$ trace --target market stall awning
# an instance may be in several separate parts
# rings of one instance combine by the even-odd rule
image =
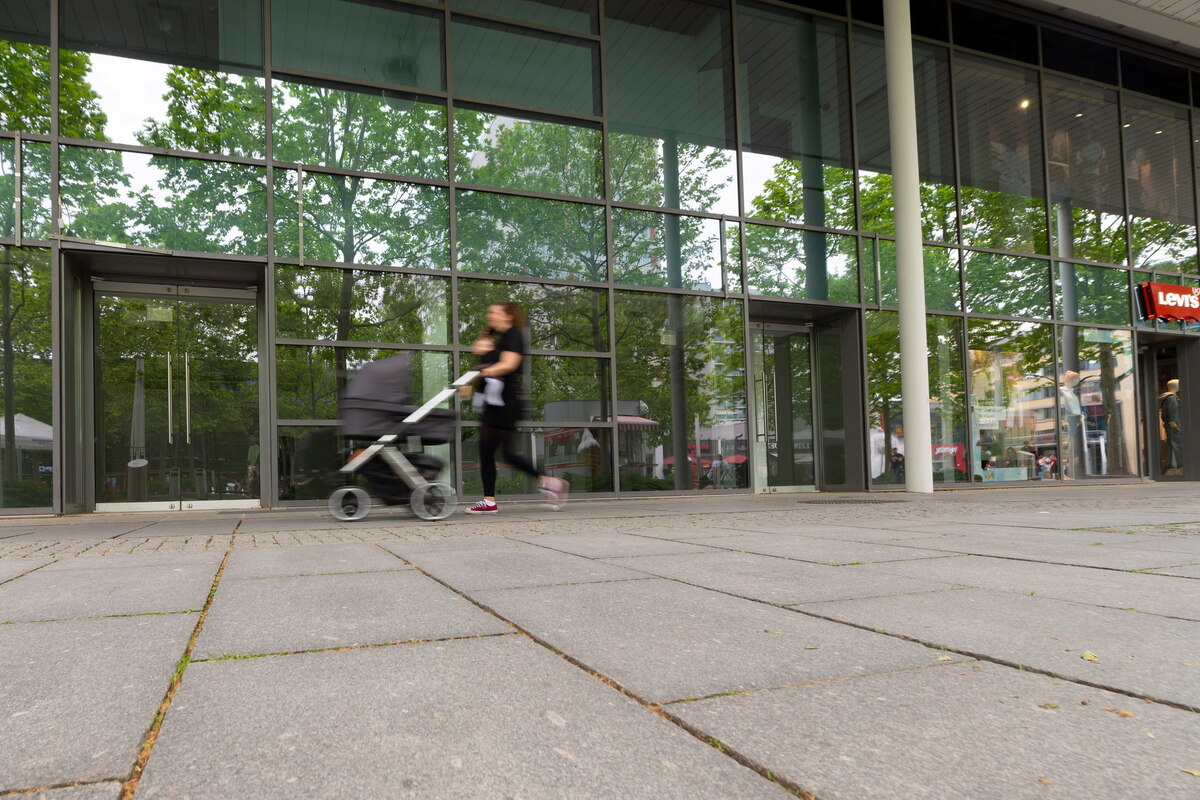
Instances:
[[[651,432],[657,430],[660,425],[656,422],[645,417],[626,415],[618,415],[616,420],[621,430],[628,431],[644,431]],[[606,417],[594,416],[591,421],[598,422],[607,422],[611,421],[612,417]]]

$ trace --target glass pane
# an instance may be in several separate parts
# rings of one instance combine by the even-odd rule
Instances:
[[[61,61],[83,61],[91,66],[86,81],[94,95],[85,105],[73,101],[69,95],[79,92],[79,84],[60,84],[61,103],[60,124],[63,136],[261,159],[265,151],[264,84],[262,77],[127,57],[64,50],[59,52]],[[135,83],[139,88],[135,93],[128,90]]]
[[[823,227],[855,229],[854,180],[850,128],[849,72],[846,25],[796,12],[744,2],[738,4],[741,92],[739,100],[744,121],[743,136],[744,206],[746,215]]]
[[[6,19],[0,29],[0,85],[6,88],[0,103],[0,129],[30,133],[48,134],[50,130],[50,53],[49,44],[50,3],[26,3],[4,10]],[[60,81],[64,89],[64,108],[88,104],[90,100],[86,82],[86,69],[79,64],[67,61],[60,64]]]
[[[62,232],[70,236],[175,250],[265,255],[265,168],[236,164],[66,146],[61,149]]]
[[[15,140],[0,138],[0,236],[7,237],[14,236],[16,222],[15,207],[15,195],[16,187]]]
[[[742,303],[723,299],[617,291],[616,295],[618,452],[622,491],[698,489],[714,452],[728,452],[746,438],[746,394]],[[690,462],[691,470],[676,468],[676,459]]]
[[[927,355],[929,362],[930,402],[934,481],[947,483],[970,480],[967,471],[965,381],[962,360],[962,322],[956,318],[929,315],[927,319]],[[897,313],[888,311],[866,311],[867,359],[870,423],[870,465],[872,482],[876,484],[897,484],[905,481],[905,450],[899,358],[899,322]]]
[[[339,397],[347,382],[364,363],[397,355],[401,350],[318,346],[279,345],[276,349],[277,412],[279,419],[306,420],[339,420]],[[416,402],[423,402],[446,386],[452,378],[450,353],[431,351],[409,351],[412,359],[409,391]]]
[[[117,11],[90,0],[62,0],[60,21],[64,47],[59,59],[70,64],[78,79],[60,83],[60,127],[64,136],[259,158],[264,152],[264,84],[262,78],[262,8],[260,0],[236,0],[205,4],[143,4],[136,13],[121,13],[120,24],[112,24]]]
[[[451,6],[535,23],[545,26],[594,34],[598,33],[597,0],[452,0]]]
[[[273,149],[275,159],[287,162],[432,179],[445,179],[447,175],[446,134],[446,111],[444,106],[421,102],[388,90],[351,90],[329,85],[277,81],[273,83]]]
[[[607,294],[604,290],[524,283],[460,279],[458,283],[459,333],[458,342],[468,347],[486,327],[486,311],[490,304],[510,301],[520,303],[527,314],[526,332],[531,350],[583,351],[600,353],[609,351]]]
[[[914,41],[913,47],[918,126],[918,152],[920,169],[923,237],[928,240],[957,242],[957,212],[954,172],[954,153],[948,59],[946,49]],[[859,199],[863,230],[894,235],[890,125],[888,114],[885,55],[882,33],[856,27],[852,39],[859,155]]]
[[[1049,262],[1040,259],[1009,257],[986,253],[968,252],[965,259],[965,276],[968,312],[1023,317],[1050,317]]]
[[[856,237],[777,227],[751,224],[746,226],[745,238],[747,279],[750,294],[855,303],[859,302],[857,244]]]
[[[1056,311],[1058,318],[1064,320],[1116,325],[1130,325],[1130,290],[1128,273],[1120,270],[1065,263],[1059,263],[1056,268]]]
[[[1065,79],[1048,77],[1046,82],[1049,177],[1055,252],[1059,257],[1125,264],[1127,259],[1124,199],[1121,184],[1119,119],[1116,92]]]
[[[7,302],[0,338],[5,354],[12,354],[11,361],[6,358],[0,371],[0,384],[5,390],[0,396],[4,427],[0,432],[0,448],[3,454],[3,471],[0,483],[0,508],[48,507],[52,505],[52,462],[53,428],[51,326],[51,293],[50,250],[0,246],[0,284]]]
[[[632,210],[612,209],[614,282],[628,285],[679,288],[707,291],[722,291],[722,255],[721,221]]]
[[[563,202],[471,191],[459,191],[457,195],[458,268],[463,271],[604,282],[607,277],[604,207],[596,205]]]
[[[572,494],[605,493],[614,491],[611,460],[612,446],[612,430],[604,428],[546,427],[516,434],[513,443],[519,452],[532,460],[546,474],[570,481]],[[481,494],[483,489],[479,471],[478,440],[479,428],[469,427],[462,430],[463,492],[468,496]],[[537,488],[527,475],[499,461],[496,488],[498,496],[534,495]]]
[[[280,500],[326,500],[335,488],[344,484],[345,480],[337,471],[345,461],[346,443],[336,426],[285,426],[278,429],[279,462],[278,467]]]
[[[446,189],[384,180],[306,171],[304,175],[302,257],[313,260],[430,269],[448,269],[448,198]],[[294,217],[294,201],[276,211]]]
[[[968,346],[971,400],[971,450],[968,463],[974,481],[1025,481],[1057,475],[1056,400],[1053,346],[1053,325],[989,320],[968,320]],[[1054,463],[1042,461],[1048,455]]]
[[[959,252],[955,249],[926,246],[923,251],[923,258],[926,307],[931,310],[961,310]],[[866,297],[868,301],[894,306],[899,305],[895,241],[890,239],[878,239],[879,278],[878,301],[875,292],[875,274],[864,275]],[[874,257],[876,240],[863,239],[864,259],[869,261]]]
[[[962,240],[965,245],[1039,253],[1048,253],[1037,76],[1032,70],[960,55],[956,60],[955,90],[957,97],[960,163],[962,187]]]
[[[606,5],[606,88],[610,129],[610,177],[612,198],[621,202],[729,214],[738,214],[734,125],[730,15],[728,3],[711,0],[663,0],[649,5],[641,0],[607,0]]]
[[[22,186],[21,190],[22,234],[25,238],[47,240],[51,233],[51,152],[49,143],[37,142],[22,142]],[[59,178],[64,192],[70,178],[65,175]]]
[[[276,68],[287,68],[385,84],[423,89],[444,90],[442,63],[442,12],[399,6],[391,3],[345,2],[341,0],[272,0],[272,61]]]
[[[534,108],[562,111],[583,115],[598,115],[600,111],[598,76],[599,46],[595,43],[498,23],[455,16],[452,23],[454,85],[456,94]]]
[[[535,422],[551,422],[574,423],[604,420],[609,416],[613,398],[610,383],[610,361],[606,359],[532,355],[521,361],[522,389],[528,399],[528,418]],[[461,405],[463,420],[477,421],[480,415],[469,402]],[[470,361],[465,361],[464,370]]]
[[[1137,418],[1133,345],[1131,332],[1068,326],[1059,328],[1061,359],[1058,387],[1060,401],[1063,478],[1081,478],[1107,476],[1131,476],[1137,474]]]
[[[1130,231],[1133,265],[1171,271],[1191,272],[1197,269],[1196,225],[1194,173],[1191,166],[1192,144],[1187,113],[1176,108],[1139,99],[1130,99],[1124,106],[1124,138],[1126,162],[1126,182],[1130,212]]]
[[[455,106],[455,175],[459,182],[551,193],[591,197],[602,197],[603,171],[602,136],[599,128],[573,126],[549,121],[509,116]]]
[[[274,255],[278,258],[299,258],[299,236],[297,171],[276,168],[272,171],[275,224],[274,229]]]
[[[449,279],[421,275],[278,265],[275,270],[277,321],[276,336],[289,338],[409,344],[448,344],[450,328],[449,300],[450,292]]]

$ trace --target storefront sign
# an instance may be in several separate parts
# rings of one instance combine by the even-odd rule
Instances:
[[[1189,287],[1159,283],[1142,283],[1140,287],[1144,306],[1146,319],[1160,319],[1168,321],[1190,320],[1200,323],[1200,287]]]
[[[999,430],[1000,422],[1005,416],[1007,410],[1005,406],[975,404],[974,409],[977,430]]]

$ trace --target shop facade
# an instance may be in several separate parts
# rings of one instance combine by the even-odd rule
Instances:
[[[343,452],[337,422],[338,393],[359,364],[399,352],[412,353],[414,394],[429,396],[473,363],[469,350],[491,301],[518,300],[528,310],[531,353],[523,368],[532,418],[520,437],[532,456],[583,495],[631,497],[663,492],[863,491],[904,485],[907,465],[899,363],[899,300],[882,3],[862,0],[447,0],[219,0],[23,0],[0,8],[0,340],[3,344],[2,512],[9,513],[260,507],[322,502]],[[1186,297],[1200,296],[1196,185],[1200,124],[1200,58],[1013,4],[911,0],[934,482],[937,486],[1024,485],[1034,481],[1200,478],[1200,424],[1192,387],[1200,385],[1200,324]],[[454,442],[436,449],[463,495],[479,493],[475,417],[464,405]],[[501,494],[532,494],[523,477],[501,470]],[[1180,300],[1152,309],[1148,283]]]

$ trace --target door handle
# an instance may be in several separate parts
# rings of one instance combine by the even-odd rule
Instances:
[[[186,443],[191,444],[191,403],[190,380],[190,353],[185,352],[185,423]]]
[[[173,384],[172,357],[169,350],[166,355],[167,395],[167,402],[168,424],[167,428],[168,444],[173,444]]]

